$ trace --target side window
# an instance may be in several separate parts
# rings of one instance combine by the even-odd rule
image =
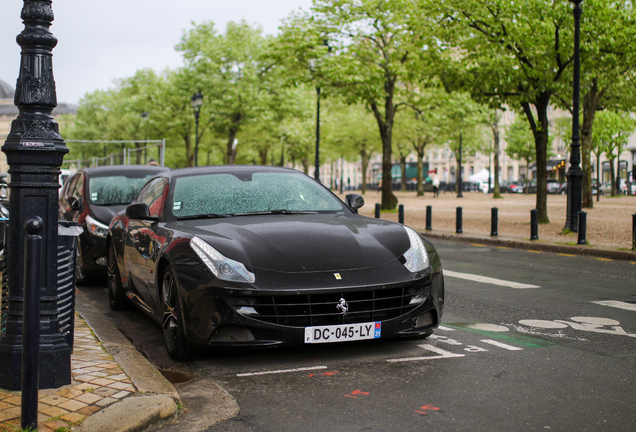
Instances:
[[[151,216],[160,217],[163,212],[163,207],[165,195],[164,193],[166,181],[162,177],[154,180],[145,186],[140,193],[137,199],[137,202],[142,202],[147,203]]]

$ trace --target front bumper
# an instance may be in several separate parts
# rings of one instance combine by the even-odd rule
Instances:
[[[382,322],[382,338],[403,337],[413,337],[432,332],[439,326],[442,317],[444,304],[444,285],[441,267],[437,267],[436,271],[423,274],[411,281],[362,287],[315,289],[291,293],[287,290],[262,292],[256,290],[218,289],[196,289],[185,297],[184,318],[188,342],[193,346],[216,348],[270,346],[300,344],[304,343],[305,327],[368,322]],[[350,307],[348,314],[342,315],[337,308],[340,297],[346,299]]]

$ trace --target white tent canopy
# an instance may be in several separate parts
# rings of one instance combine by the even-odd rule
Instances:
[[[488,170],[486,169],[482,169],[481,171],[469,177],[469,181],[474,182],[479,182],[488,183],[489,177],[490,175]]]

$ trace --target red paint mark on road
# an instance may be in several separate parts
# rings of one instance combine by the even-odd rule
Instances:
[[[312,374],[309,374],[308,377],[313,377],[316,375]]]
[[[357,398],[358,397],[353,395],[369,395],[369,392],[365,392],[359,389],[357,390],[355,390],[349,394],[346,394],[342,396],[353,398]]]
[[[436,407],[431,404],[427,404],[427,405],[420,407],[420,409],[414,411],[423,415],[427,415],[427,414],[426,410],[437,411],[441,409],[437,407]]]
[[[334,376],[334,375],[339,373],[339,371],[335,371],[331,372],[325,372],[321,374],[324,376]]]

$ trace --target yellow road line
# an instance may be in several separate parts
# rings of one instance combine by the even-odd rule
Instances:
[[[600,260],[603,261],[613,261],[613,259],[601,258],[595,257],[594,259]]]
[[[542,253],[542,251],[530,250],[528,250],[528,252],[535,253]]]
[[[569,257],[574,257],[577,255],[570,254],[558,253],[557,255]]]
[[[511,249],[513,248],[507,247],[499,246],[496,248],[503,249]]]
[[[471,243],[472,246],[485,247],[487,246],[483,244],[481,244]]]

